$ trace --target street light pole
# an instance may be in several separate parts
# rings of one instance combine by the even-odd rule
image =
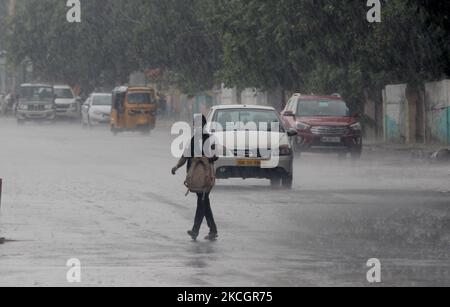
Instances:
[[[6,92],[6,61],[5,52],[1,50],[0,51],[0,94]]]

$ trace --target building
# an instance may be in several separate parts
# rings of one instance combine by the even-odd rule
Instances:
[[[383,92],[384,132],[385,141],[393,143],[413,144],[418,143],[433,143],[445,145],[450,145],[450,80],[442,80],[444,81],[426,83],[422,91],[410,89],[406,84],[388,85]]]
[[[281,90],[266,91],[262,91],[255,88],[246,88],[239,92],[237,88],[227,88],[222,84],[221,88],[216,91],[216,100],[217,104],[229,105],[233,104],[252,105],[257,105],[272,106],[281,111],[283,108],[285,102],[283,98],[283,94]]]

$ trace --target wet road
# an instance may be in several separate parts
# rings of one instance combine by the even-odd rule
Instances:
[[[220,181],[212,196],[213,209],[219,226],[220,241],[212,243],[203,242],[193,243],[185,234],[193,221],[195,197],[186,198],[182,172],[174,178],[169,170],[177,161],[170,154],[171,137],[167,125],[161,126],[150,136],[129,133],[113,137],[106,128],[83,130],[76,124],[37,125],[33,124],[18,128],[13,120],[0,119],[0,177],[5,179],[0,221],[0,235],[10,240],[0,247],[0,286],[66,286],[67,259],[78,258],[81,262],[82,286],[370,286],[366,279],[368,258],[378,258],[382,265],[382,286],[450,285],[450,167],[420,163],[400,154],[368,151],[356,165],[330,156],[305,155],[295,163],[295,182],[293,191],[270,190],[266,181],[250,180]]]

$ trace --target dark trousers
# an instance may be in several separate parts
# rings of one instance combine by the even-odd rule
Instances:
[[[202,194],[197,194],[197,208],[194,225],[193,230],[194,233],[199,233],[203,221],[205,217],[211,233],[217,234],[217,227],[214,220],[213,214],[210,203],[209,193],[204,194],[200,193]]]

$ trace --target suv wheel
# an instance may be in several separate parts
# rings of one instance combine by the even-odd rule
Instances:
[[[273,188],[279,188],[281,183],[281,177],[277,176],[273,176],[270,180],[271,186]]]
[[[117,130],[114,125],[111,125],[111,129],[110,129],[113,135],[113,136],[117,136],[118,132],[118,128]]]
[[[283,188],[288,189],[292,189],[293,185],[293,176],[291,175],[286,175],[282,177],[282,184]]]
[[[362,153],[362,149],[360,147],[359,149],[353,150],[351,152],[351,156],[352,160],[359,160],[361,157]]]

